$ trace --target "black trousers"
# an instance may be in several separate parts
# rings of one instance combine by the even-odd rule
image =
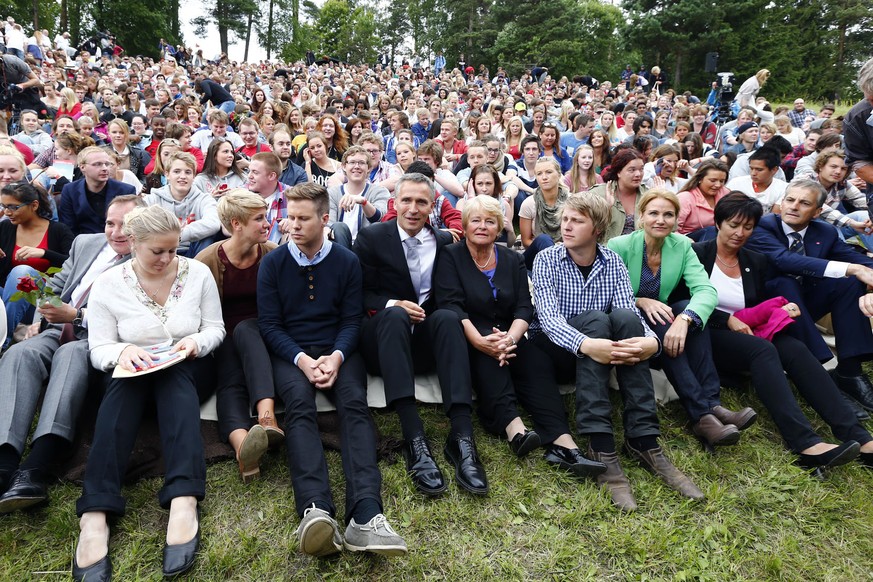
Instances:
[[[804,398],[831,427],[835,436],[842,441],[855,440],[863,444],[873,439],[867,430],[861,426],[851,408],[841,396],[832,379],[806,344],[784,332],[778,333],[771,342],[761,338],[724,329],[711,329],[710,334],[716,367],[724,372],[746,371],[751,373],[752,383],[761,401],[765,405],[789,448],[797,453],[822,441],[814,431],[799,406],[785,376],[786,372]]]
[[[216,405],[220,437],[226,441],[230,433],[239,429],[249,429],[252,425],[252,413],[257,402],[266,398],[275,398],[275,390],[270,356],[261,336],[256,319],[250,319],[242,322],[236,326],[232,334],[225,339],[216,351],[216,365],[218,372],[218,383],[216,391]]]
[[[296,365],[271,353],[272,366],[277,393],[285,405],[285,427],[288,463],[294,492],[296,511],[300,515],[317,500],[331,507],[331,515],[336,513],[331,493],[324,450],[318,429],[315,396],[317,389]],[[346,483],[345,506],[345,520],[348,521],[356,504],[363,499],[373,499],[381,505],[381,474],[377,464],[376,434],[366,397],[366,372],[361,356],[357,353],[347,354],[332,388],[322,391],[336,406],[340,422],[341,454]],[[311,348],[305,351],[309,356],[316,358],[332,352],[332,348]]]
[[[189,360],[157,372],[137,378],[115,379],[106,373],[106,391],[99,409],[95,429],[94,438],[85,471],[82,496],[77,500],[77,516],[90,511],[102,511],[116,515],[124,515],[126,502],[121,493],[121,486],[146,405],[153,398],[156,403],[165,469],[164,484],[158,495],[161,507],[168,508],[173,498],[193,495],[199,500],[204,499],[206,470],[200,430],[200,401],[196,384],[199,378],[209,378],[208,368],[213,366],[212,358],[208,356],[200,359]]]
[[[551,342],[545,334],[535,336],[534,341],[553,361],[559,381],[575,377],[576,389],[576,429],[579,434],[613,433],[611,414],[612,408],[609,396],[609,377],[612,366],[608,364],[601,364],[588,357],[575,355]],[[635,438],[659,435],[659,425],[653,387],[648,362],[644,361],[632,366],[616,366],[619,390],[624,403],[623,418],[625,438]],[[643,324],[632,310],[617,309],[607,314],[601,311],[587,311],[569,320],[569,324],[591,338],[618,340],[644,336]]]
[[[509,365],[500,367],[497,360],[470,346],[469,355],[474,385],[477,395],[477,411],[483,427],[493,434],[504,435],[506,426],[519,415],[516,403],[520,403],[530,414],[535,429],[543,442],[550,443],[559,436],[570,433],[566,414],[551,361],[547,355],[530,341],[522,338],[515,351],[516,357],[509,360]]]
[[[415,398],[415,373],[427,372],[436,368],[441,387],[444,410],[448,412],[453,404],[465,404],[472,407],[471,374],[466,342],[458,315],[451,311],[440,309],[428,315],[424,322],[415,325],[413,330],[408,314],[400,307],[392,307],[384,310],[364,322],[360,345],[368,370],[373,374],[383,376],[387,404],[402,398]]]
[[[674,388],[691,422],[696,423],[703,415],[711,413],[712,408],[720,404],[720,380],[713,360],[712,347],[708,328],[695,327],[688,331],[683,352],[676,357],[672,357],[663,352],[651,363],[661,368]],[[662,342],[671,324],[662,324],[649,320],[649,325]],[[681,313],[688,305],[687,300],[671,305],[674,315]]]

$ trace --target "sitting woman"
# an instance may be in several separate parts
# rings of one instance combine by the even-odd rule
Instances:
[[[141,183],[145,178],[145,168],[148,164],[151,158],[148,153],[139,147],[133,145],[129,145],[130,135],[130,131],[126,122],[122,118],[117,118],[110,121],[107,125],[110,144],[104,148],[111,153],[121,157],[123,162],[118,166],[122,169],[127,169],[134,173],[134,174]]]
[[[675,193],[680,191],[686,183],[685,179],[679,177],[679,173],[687,168],[687,161],[680,158],[680,152],[678,146],[665,144],[657,147],[652,151],[648,162],[644,166],[643,184],[648,188],[663,188]]]
[[[569,193],[563,183],[559,164],[553,157],[542,157],[536,162],[535,173],[538,186],[533,194],[522,203],[519,213],[519,221],[522,243],[525,248],[524,254],[526,266],[531,270],[536,254],[561,240],[560,216],[561,208]]]
[[[464,198],[458,201],[457,210],[462,212],[468,201],[480,196],[488,196],[498,201],[503,217],[503,228],[497,238],[496,243],[506,246],[513,246],[516,236],[512,225],[513,211],[512,199],[504,195],[500,186],[500,174],[490,165],[481,165],[472,170],[469,181],[474,192],[473,196]]]
[[[620,256],[627,267],[638,307],[662,342],[663,352],[657,359],[675,390],[692,424],[692,431],[706,446],[731,445],[739,442],[740,430],[752,425],[757,414],[750,407],[735,413],[720,405],[720,379],[716,371],[706,322],[718,302],[718,296],[693,250],[689,239],[673,232],[680,209],[679,201],[673,192],[655,189],[646,193],[639,203],[640,229],[630,235],[618,237],[609,241],[608,246]],[[668,298],[682,282],[690,293],[690,300],[668,305]]]
[[[546,442],[545,460],[549,463],[581,478],[602,473],[605,467],[584,457],[570,434],[563,403],[549,357],[524,337],[533,315],[527,273],[521,255],[494,243],[504,227],[503,213],[498,202],[489,196],[478,196],[466,202],[462,215],[465,240],[446,247],[434,277],[435,298],[439,307],[458,313],[468,344],[473,381],[479,400],[477,409],[484,428],[492,434],[505,436],[513,453],[522,458]],[[517,401],[531,414],[535,430],[528,430],[519,414]]]
[[[605,176],[606,183],[594,187],[590,191],[603,197],[608,202],[612,209],[610,222],[605,237],[607,241],[617,236],[634,232],[636,228],[636,209],[639,201],[647,189],[642,184],[644,161],[643,157],[634,149],[628,148],[617,151],[614,156]]]
[[[180,255],[194,257],[198,252],[211,244],[220,230],[220,222],[218,217],[216,200],[206,192],[193,188],[196,163],[193,155],[183,152],[176,152],[170,156],[166,170],[167,185],[153,190],[144,198],[148,206],[161,206],[176,216],[181,226],[181,237],[178,251]]]
[[[603,180],[597,173],[594,166],[594,149],[589,145],[585,144],[578,147],[574,153],[571,170],[564,175],[564,182],[572,193],[584,192],[603,182]]]
[[[217,138],[212,141],[207,150],[202,173],[198,174],[194,180],[194,188],[201,190],[216,198],[220,197],[228,190],[245,186],[246,182],[245,175],[236,163],[241,159],[234,151],[233,145],[229,141]]]
[[[150,207],[131,210],[124,219],[123,231],[129,238],[134,259],[102,273],[90,291],[88,317],[90,356],[93,367],[108,372],[117,367],[130,374],[146,369],[172,354],[184,353],[186,360],[145,375],[115,378],[113,374],[106,374],[106,391],[97,416],[94,437],[83,480],[83,491],[76,508],[80,521],[80,535],[73,563],[73,580],[109,580],[112,568],[108,554],[109,530],[107,515],[122,516],[126,507],[120,489],[147,401],[155,399],[166,471],[164,485],[158,495],[161,506],[170,512],[163,558],[163,575],[174,576],[191,569],[200,543],[198,504],[205,496],[206,471],[200,429],[200,401],[197,388],[212,388],[214,362],[205,357],[218,347],[225,335],[218,292],[209,268],[198,262],[175,256],[181,233],[178,218],[161,207]]]
[[[270,224],[266,217],[267,205],[262,197],[242,189],[236,189],[227,193],[218,203],[218,215],[225,230],[231,233],[231,238],[213,244],[197,255],[196,259],[208,266],[217,284],[227,336],[216,352],[218,382],[216,393],[220,437],[229,442],[235,451],[242,480],[247,483],[260,475],[259,462],[269,445],[279,446],[285,434],[277,425],[274,412],[275,391],[269,354],[258,330],[256,288],[259,264],[265,254],[277,247],[268,240]],[[257,411],[258,424],[252,425],[251,413],[253,406]]]
[[[714,209],[719,200],[725,196],[729,191],[725,186],[729,172],[726,163],[713,158],[705,160],[699,165],[695,174],[684,185],[678,195],[681,208],[678,218],[678,233],[689,235],[696,240],[694,234],[702,229],[714,226]]]
[[[20,277],[39,277],[38,272],[45,272],[52,267],[60,268],[68,256],[75,235],[66,224],[51,221],[52,211],[47,196],[25,181],[5,185],[0,192],[0,206],[6,219],[0,222],[0,280],[2,287],[0,294],[5,305],[7,324],[5,346],[11,341],[13,332],[19,323],[31,323],[35,308],[24,299],[12,300],[12,296],[16,293]]]
[[[143,192],[147,194],[152,191],[167,185],[166,170],[170,157],[181,149],[179,140],[166,138],[161,141],[156,150],[155,157],[151,165],[152,170],[147,176],[143,186]]]
[[[715,209],[715,221],[718,232],[715,239],[692,245],[718,294],[718,304],[710,319],[710,335],[716,368],[722,375],[748,371],[757,394],[766,407],[789,449],[799,455],[799,464],[810,469],[831,467],[847,463],[860,454],[861,463],[873,469],[873,437],[859,422],[853,410],[841,394],[833,379],[805,344],[785,331],[784,327],[800,314],[797,305],[780,298],[766,300],[765,284],[768,261],[765,255],[743,248],[764,212],[759,203],[740,192],[732,192],[720,200]],[[815,431],[799,406],[785,377],[786,373],[807,402],[831,428],[841,445],[825,443]]]

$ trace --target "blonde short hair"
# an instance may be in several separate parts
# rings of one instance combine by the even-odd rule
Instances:
[[[498,200],[488,195],[479,195],[469,200],[465,201],[462,213],[462,226],[466,229],[472,215],[476,213],[482,213],[495,219],[498,224],[498,232],[504,231],[505,221],[504,215]]]
[[[646,191],[639,200],[636,213],[637,219],[637,229],[643,228],[640,218],[644,212],[649,203],[657,199],[662,199],[666,200],[672,204],[678,216],[681,209],[681,205],[677,195],[671,191],[661,188],[657,188]]]
[[[588,217],[592,221],[594,229],[597,234],[597,242],[602,243],[605,239],[606,231],[611,218],[611,208],[604,197],[590,192],[585,192],[575,193],[568,196],[561,209],[561,218],[567,209],[573,210]]]
[[[252,216],[257,212],[268,208],[266,201],[259,195],[251,192],[243,188],[235,188],[225,193],[219,201],[217,209],[219,219],[223,227],[229,231],[232,231],[232,220],[235,219],[244,225],[248,223]]]
[[[122,230],[123,234],[137,241],[144,241],[156,236],[175,233],[179,235],[181,231],[179,219],[169,211],[159,206],[151,206],[143,208],[135,208],[125,215]]]

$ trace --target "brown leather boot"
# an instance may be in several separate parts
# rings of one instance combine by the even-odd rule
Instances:
[[[755,410],[750,407],[746,407],[739,411],[735,412],[720,405],[713,407],[712,411],[716,418],[726,425],[731,424],[735,425],[739,431],[744,430],[754,424],[757,419],[757,414]]]
[[[686,497],[697,500],[702,500],[704,496],[703,492],[685,475],[680,471],[666,458],[660,446],[644,451],[635,450],[626,440],[625,445],[625,452],[636,459],[643,467],[659,477],[670,487]]]
[[[737,427],[732,424],[724,424],[713,414],[704,414],[692,427],[693,434],[702,439],[711,446],[726,446],[736,444],[739,440],[741,435]]]
[[[598,484],[609,491],[614,505],[623,511],[633,511],[637,509],[637,505],[633,496],[629,481],[623,471],[616,453],[594,452],[589,445],[588,452],[588,457],[593,460],[598,461],[606,465],[607,469],[605,473],[598,475],[596,479]]]

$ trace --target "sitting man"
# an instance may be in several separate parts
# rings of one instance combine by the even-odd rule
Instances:
[[[388,200],[391,196],[387,189],[377,184],[368,183],[369,166],[372,158],[363,147],[355,145],[347,149],[342,158],[342,169],[348,181],[344,184],[329,188],[330,204],[330,222],[339,222],[348,226],[353,241],[361,229],[380,222],[387,209]]]
[[[80,151],[76,160],[84,178],[66,184],[63,188],[58,213],[60,222],[67,224],[76,235],[100,233],[106,221],[107,209],[112,199],[120,195],[131,195],[136,193],[134,187],[110,178],[116,166],[115,162],[104,149],[91,145]]]
[[[769,146],[765,146],[757,150],[749,156],[749,163],[750,175],[737,177],[728,182],[727,188],[731,190],[738,190],[761,203],[764,209],[764,214],[772,212],[779,212],[779,205],[788,183],[775,177],[780,170],[781,157],[779,151]]]
[[[693,499],[703,499],[703,493],[669,461],[658,444],[659,425],[648,359],[657,354],[660,344],[655,334],[647,325],[637,307],[627,270],[618,254],[600,245],[610,219],[610,207],[603,198],[589,193],[571,195],[564,204],[561,217],[562,242],[539,253],[534,261],[533,278],[536,316],[529,333],[533,341],[552,358],[560,382],[576,375],[576,426],[579,433],[590,436],[589,457],[606,465],[607,471],[597,477],[598,482],[609,490],[614,504],[624,510],[635,510],[636,503],[617,456],[613,433],[609,387],[610,369],[615,366],[624,406],[625,451],[680,494]]]
[[[370,372],[383,376],[387,402],[398,414],[405,442],[403,453],[415,487],[426,495],[435,496],[447,490],[444,478],[431,453],[415,399],[415,373],[436,369],[442,390],[443,407],[451,422],[451,431],[444,448],[445,457],[455,466],[457,483],[472,494],[487,495],[488,482],[473,439],[472,415],[472,382],[466,342],[458,316],[452,311],[435,308],[432,284],[433,273],[439,261],[441,249],[452,242],[452,235],[428,225],[428,218],[434,207],[434,186],[431,180],[420,174],[405,174],[397,181],[395,204],[397,219],[370,226],[359,232],[354,247],[361,262],[364,280],[364,307],[372,316],[363,323],[361,349]]]
[[[287,453],[297,512],[302,517],[298,530],[301,552],[322,557],[342,550],[365,551],[387,555],[406,554],[406,542],[394,532],[382,513],[381,476],[377,463],[376,436],[366,397],[367,377],[361,355],[356,351],[361,327],[362,281],[360,265],[352,252],[328,241],[322,232],[328,221],[328,194],[323,187],[312,183],[296,186],[286,193],[291,242],[263,257],[259,271],[257,292],[259,328],[271,355],[276,392],[285,404]],[[336,510],[332,500],[326,462],[317,423],[316,391],[320,391],[334,403],[339,413],[343,468],[346,480],[345,517],[347,525],[344,542],[334,517]]]
[[[873,286],[873,261],[864,254],[855,251],[839,238],[837,231],[830,225],[818,220],[827,194],[820,184],[811,180],[801,179],[793,182],[787,188],[782,204],[782,215],[764,215],[749,241],[748,248],[767,255],[776,276],[767,283],[768,291],[774,296],[782,296],[798,305],[801,314],[787,330],[805,343],[821,362],[829,361],[833,355],[814,324],[824,315],[831,314],[839,359],[836,369],[831,372],[838,387],[869,411],[873,411],[873,386],[862,370],[862,362],[873,359],[873,333],[869,319],[873,314],[873,295],[866,293],[867,287]]]
[[[46,329],[28,340],[12,345],[0,360],[0,398],[4,403],[0,412],[0,514],[25,508],[46,500],[48,479],[69,453],[75,434],[76,421],[89,386],[90,367],[87,334],[87,302],[92,283],[104,271],[128,259],[130,255],[128,239],[121,231],[124,216],[135,207],[145,205],[137,195],[124,195],[110,200],[103,233],[89,234],[76,238],[63,268],[50,279],[48,285],[64,303],[58,307],[47,305],[39,309]],[[29,457],[23,464],[19,464],[43,388],[48,381]],[[39,332],[40,323],[35,323],[31,333]]]

